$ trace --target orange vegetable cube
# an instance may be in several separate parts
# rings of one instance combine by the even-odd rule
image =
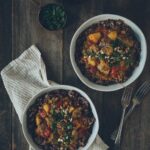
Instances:
[[[44,111],[48,113],[50,109],[49,106],[49,104],[45,103],[44,105],[43,103],[43,109],[46,110]]]
[[[74,107],[71,106],[69,109],[69,113],[72,113],[74,111]]]
[[[94,59],[89,56],[88,59],[88,64],[92,66],[95,66],[96,64],[96,63],[95,59]]]
[[[96,33],[89,34],[88,36],[89,40],[93,42],[93,43],[97,43],[101,37],[101,33],[100,32],[96,32]]]
[[[101,60],[99,65],[97,67],[98,70],[102,73],[106,75],[108,75],[110,71],[110,68],[107,63],[104,62],[106,61]]]
[[[93,44],[88,48],[91,50],[95,52],[97,52],[99,50],[97,46],[95,45],[97,44]]]
[[[35,119],[37,127],[41,122],[41,120],[39,115],[36,115],[36,119]]]
[[[101,49],[105,54],[109,56],[112,55],[113,51],[113,48],[111,46],[107,46],[105,47],[104,47]]]
[[[112,40],[116,40],[117,36],[117,32],[116,31],[112,31],[108,33],[108,37]]]

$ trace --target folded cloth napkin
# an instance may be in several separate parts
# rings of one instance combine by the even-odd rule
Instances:
[[[19,57],[8,64],[1,72],[2,79],[5,87],[11,100],[18,115],[19,119],[22,125],[22,117],[24,110],[24,109],[28,102],[32,97],[38,93],[43,89],[53,85],[54,84],[56,83],[52,82],[49,82],[47,78],[45,65],[41,57],[41,54],[37,47],[33,45],[32,46],[23,52]],[[90,148],[89,150],[106,150],[108,147],[102,140],[98,135],[97,137],[93,144]],[[31,147],[29,148],[33,150]]]

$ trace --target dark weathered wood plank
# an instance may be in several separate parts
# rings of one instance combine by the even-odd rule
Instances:
[[[149,98],[150,100],[150,94],[146,96],[141,105],[137,107],[125,125],[124,130],[124,134],[123,138],[122,147],[123,150],[127,150],[130,146],[131,149],[148,150],[150,149],[150,125],[149,127],[150,121],[150,103]],[[149,10],[150,6],[150,2],[146,1],[144,2],[146,3],[142,3],[142,1],[138,1],[139,3],[141,2],[141,8],[140,5],[135,9],[137,10],[134,10],[136,15],[135,20],[137,20],[137,24],[140,26],[144,33],[146,37],[148,49],[147,61],[143,72],[138,81],[140,83],[141,83],[146,80],[150,80],[150,71],[149,67],[150,57],[149,49],[150,45],[150,32],[149,28],[150,24],[150,20],[147,18],[150,18],[150,12]],[[138,15],[137,12],[139,12],[139,16]],[[142,10],[144,11],[139,11]]]
[[[112,147],[113,146],[113,142],[110,138],[110,136],[113,131],[118,125],[120,120],[121,114],[121,110],[120,101],[122,93],[122,90],[119,90],[119,91],[104,93],[102,107],[102,121],[101,119],[102,123],[101,127],[102,133],[102,137],[107,144]]]
[[[102,92],[95,91],[89,88],[82,83],[81,82],[75,73],[73,69],[71,64],[70,59],[69,53],[70,49],[69,50],[71,40],[73,35],[76,30],[83,22],[92,17],[96,15],[98,15],[102,13],[102,7],[103,1],[97,0],[93,1],[89,0],[81,0],[83,1],[77,0],[70,1],[68,0],[64,0],[63,3],[65,8],[66,8],[68,15],[68,25],[64,30],[64,38],[63,57],[63,83],[73,85],[81,89],[87,93],[90,97],[95,105],[99,116],[100,122],[100,128],[101,126],[102,108]],[[100,136],[101,134],[101,127],[99,131]]]
[[[79,26],[88,19],[94,16],[102,13],[102,1],[97,0],[93,1],[87,0],[81,0],[83,1],[77,0],[70,1],[68,0],[63,0],[64,6],[67,12],[68,18],[68,23],[65,29],[64,30],[64,40],[63,57],[64,61],[63,62],[63,82],[67,84],[76,84],[76,86],[79,82],[79,80],[78,78],[73,70],[70,60],[70,54],[69,56],[70,47],[70,43],[73,35]]]
[[[127,121],[124,128],[123,132],[122,147],[123,150],[149,150],[150,148],[150,143],[149,139],[150,131],[149,133],[150,127],[148,126],[150,115],[150,110],[148,110],[148,106],[150,105],[149,99],[148,101],[149,96],[146,96],[148,97],[144,100],[142,105],[135,109],[135,110],[132,115]],[[148,1],[136,0],[131,1],[129,0],[124,1],[116,0],[105,0],[103,4],[104,4],[103,9],[103,13],[111,13],[121,15],[126,17],[130,19],[136,23],[144,32],[146,36],[148,45],[148,49],[149,49],[149,45],[150,35],[149,27],[150,23],[148,17],[149,19],[150,14],[149,10],[150,4]],[[102,130],[107,142],[111,145],[113,145],[112,141],[110,140],[109,136],[115,127],[118,126],[121,115],[120,116],[122,109],[121,110],[120,100],[122,91],[123,90],[104,94],[103,106],[104,110],[103,114],[104,126]],[[144,71],[138,80],[134,82],[134,86],[135,84],[137,88],[140,83],[141,83],[147,79],[150,79],[149,74],[150,73],[149,66],[149,51],[148,53],[148,57],[146,65]],[[112,97],[113,99],[110,98]]]
[[[62,30],[54,31],[49,31],[43,28],[39,23],[38,18],[38,14],[41,6],[45,5],[45,4],[53,2],[58,2],[54,0],[41,0],[43,1],[37,0],[13,0],[13,47],[12,45],[13,53],[13,58],[15,58],[18,56],[27,48],[32,44],[36,44],[40,50],[42,54],[42,56],[46,65],[47,69],[48,78],[57,82],[61,82],[62,78]],[[17,146],[15,150],[28,150],[28,145],[23,136],[20,123],[19,124],[18,118],[15,112],[13,112],[13,117],[12,115],[13,122],[12,135],[13,133],[12,139],[13,137],[13,144]]]
[[[11,4],[12,4],[10,0],[6,0],[4,3],[4,1],[0,1],[0,70],[2,70],[4,66],[6,66],[11,59]],[[3,150],[10,150],[11,148],[11,103],[5,90],[1,79],[0,77],[0,94],[1,98],[0,103],[0,149]]]
[[[38,11],[41,6],[47,3],[53,1],[45,0],[19,0],[13,0],[13,58],[16,58],[18,56],[27,48],[33,43],[37,44],[41,51],[48,70],[48,77],[53,80],[60,83],[73,85],[82,89],[90,96],[94,103],[97,109],[99,115],[100,121],[100,134],[106,143],[108,143],[111,147],[113,144],[110,138],[110,134],[117,126],[119,122],[121,114],[121,107],[120,102],[121,96],[123,89],[115,92],[104,93],[95,91],[90,89],[83,85],[75,74],[72,67],[70,62],[69,51],[70,42],[73,35],[75,31],[79,26],[79,25],[92,16],[97,15],[103,13],[112,13],[122,15],[132,20],[141,27],[145,34],[147,39],[147,42],[150,43],[150,33],[149,28],[150,24],[149,20],[150,12],[149,10],[150,4],[147,0],[135,0],[131,1],[127,0],[126,1],[116,0],[105,0],[101,1],[97,0],[93,1],[87,0],[64,0],[63,3],[68,13],[68,26],[63,30],[50,32],[41,27],[38,21]],[[150,150],[150,134],[149,130],[150,114],[149,106],[150,106],[149,96],[147,96],[142,105],[137,108],[129,119],[125,125],[123,132],[122,149],[129,150]],[[11,149],[24,150],[28,149],[28,146],[22,134],[21,127],[17,117],[13,110],[13,126],[12,135],[14,147]],[[148,51],[148,58],[146,66],[142,75],[134,84],[137,85],[146,79],[149,79],[150,70],[149,69],[149,57],[150,55]],[[2,54],[9,58],[6,54],[2,52]],[[1,62],[4,62],[3,57]],[[9,104],[6,108],[11,106]],[[62,1],[56,1],[60,3]],[[63,41],[61,40],[63,35]],[[7,49],[9,46],[7,44]],[[9,49],[7,52],[9,53]],[[2,107],[0,104],[0,108]],[[6,149],[5,147],[2,149]],[[149,49],[149,43],[148,46]]]

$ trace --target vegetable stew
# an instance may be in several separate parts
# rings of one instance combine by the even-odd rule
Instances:
[[[81,147],[85,146],[92,132],[93,125],[95,121],[90,105],[86,99],[78,93],[76,91],[60,90],[54,90],[44,95],[37,99],[33,105],[28,109],[27,114],[27,126],[28,130],[32,137],[34,141],[39,147],[40,148],[44,150],[76,150],[80,147]]]
[[[91,81],[98,84],[107,85],[117,83],[121,83],[127,80],[132,74],[132,73],[136,67],[139,63],[140,59],[140,53],[141,49],[140,44],[135,34],[132,29],[121,20],[114,20],[110,19],[108,20],[100,21],[99,23],[95,24],[94,24],[81,33],[77,40],[76,47],[75,57],[77,64],[81,71],[84,76],[85,76]]]

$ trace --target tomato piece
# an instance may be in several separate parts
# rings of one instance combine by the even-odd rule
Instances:
[[[59,107],[63,105],[63,104],[62,100],[59,100],[57,103],[57,108],[61,108]]]
[[[118,72],[119,68],[120,67],[112,67],[111,69],[111,73],[114,74],[117,72]]]
[[[39,113],[42,118],[45,118],[46,116],[46,112],[44,110],[40,110],[40,112]]]
[[[119,67],[112,67],[111,70],[111,74],[113,78],[117,78],[119,69]]]
[[[93,74],[94,73],[95,74],[97,70],[97,68],[95,67],[90,67],[89,70],[89,72]]]
[[[88,39],[87,42],[88,47],[89,46],[93,45],[93,42]]]
[[[51,132],[49,128],[46,128],[44,131],[43,135],[45,136],[43,137],[47,137],[45,138],[49,137]]]
[[[126,70],[126,66],[123,65],[123,66],[112,67],[111,69],[111,73],[112,77],[116,79],[120,77],[119,76],[120,72],[119,74],[120,70],[122,72]]]

